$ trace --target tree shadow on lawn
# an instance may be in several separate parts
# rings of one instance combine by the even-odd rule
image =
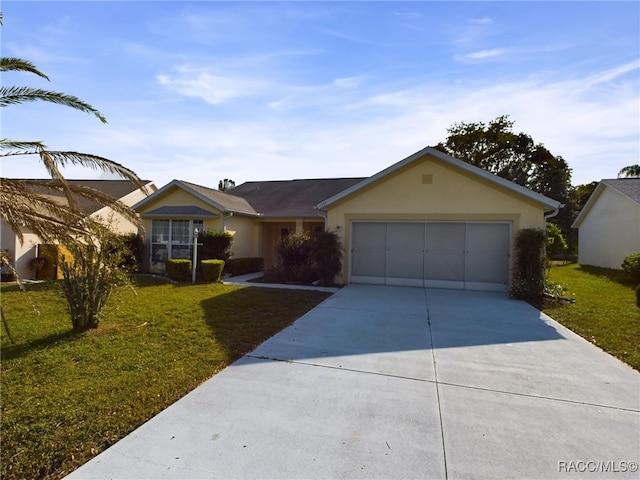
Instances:
[[[599,267],[584,265],[580,265],[578,270],[587,274],[598,277],[602,277],[626,287],[635,288],[636,284],[628,273],[622,270],[617,270]]]
[[[82,333],[77,332],[70,328],[69,330],[48,335],[47,336],[23,343],[11,344],[2,347],[0,354],[2,360],[7,360],[14,359],[33,352],[33,351],[42,350],[58,344],[62,342],[71,342],[82,336]]]
[[[250,352],[266,340],[290,325],[299,318],[329,296],[329,294],[315,291],[297,291],[294,295],[290,290],[270,289],[258,287],[245,287],[207,298],[200,303],[207,323],[216,339],[235,359]]]

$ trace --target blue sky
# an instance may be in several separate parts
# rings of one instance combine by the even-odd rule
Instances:
[[[429,145],[446,140],[447,128],[458,122],[485,122],[506,113],[516,122],[514,130],[525,132],[567,161],[573,172],[574,185],[616,176],[621,167],[637,163],[640,156],[640,2],[306,2],[33,1],[3,1],[2,55],[28,59],[50,77],[50,83],[26,73],[3,73],[2,85],[28,85],[74,94],[99,109],[108,119],[106,126],[90,115],[59,106],[41,103],[23,104],[2,109],[2,137],[17,140],[42,140],[50,149],[79,151],[104,156],[125,165],[161,186],[175,178],[216,188],[223,177],[240,183],[253,180],[369,176]],[[36,160],[3,159],[3,177],[46,177]],[[100,172],[78,168],[64,170],[68,178],[100,178]]]

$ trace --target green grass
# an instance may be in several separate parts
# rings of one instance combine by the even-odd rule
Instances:
[[[265,340],[285,327],[327,297],[327,293],[206,284],[178,286],[142,277],[135,289],[121,288],[116,292],[103,321],[97,329],[81,334],[72,332],[59,284],[55,283],[28,286],[28,297],[14,286],[2,286],[2,307],[15,343],[11,344],[3,326],[1,355],[2,421],[2,451],[1,474],[3,479],[34,478],[60,478],[77,468]],[[40,316],[34,312],[31,301],[39,308]]]
[[[545,313],[610,354],[625,362],[640,371],[640,310],[635,303],[634,285],[626,273],[622,271],[593,267],[581,266],[577,264],[554,265],[550,272],[550,281],[562,285],[566,290],[564,296],[576,299],[576,304],[558,303],[544,307]]]

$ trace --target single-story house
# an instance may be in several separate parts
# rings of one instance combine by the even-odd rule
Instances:
[[[525,228],[545,229],[546,218],[557,213],[560,203],[431,148],[425,148],[370,177],[280,181],[249,182],[224,192],[182,181],[174,180],[134,206],[139,213],[148,234],[150,268],[154,271],[163,271],[165,258],[189,258],[194,229],[229,231],[234,237],[234,257],[262,256],[267,266],[273,263],[273,241],[282,234],[323,229],[337,232],[344,246],[343,269],[336,281],[340,283],[358,282],[383,284],[433,286],[452,288],[506,290],[509,286],[513,261],[513,241],[518,231]]]
[[[16,233],[4,222],[0,222],[0,248],[8,251],[14,267],[20,278],[27,279],[34,278],[35,273],[30,266],[31,260],[38,256],[38,249],[42,242],[37,235],[29,231],[23,232],[23,242],[21,243]],[[126,205],[131,206],[138,202],[144,197],[157,189],[154,183],[147,180],[143,182],[147,192],[140,189],[132,182],[128,180],[71,180],[67,180],[68,185],[92,188],[119,200]],[[110,207],[78,197],[78,206],[83,213],[94,218],[109,221],[110,228],[119,233],[138,233],[138,226],[114,211]],[[46,195],[59,199],[61,203],[66,203],[67,199],[58,192],[52,191]]]
[[[571,227],[578,229],[579,246],[578,259],[580,264],[616,269],[621,269],[622,261],[630,254],[640,252],[640,178],[623,178],[619,179],[605,179],[599,183]]]

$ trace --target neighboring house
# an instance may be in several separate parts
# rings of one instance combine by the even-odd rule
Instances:
[[[344,246],[343,270],[335,281],[403,285],[438,286],[452,288],[506,290],[509,285],[513,260],[513,241],[518,231],[524,228],[544,229],[547,217],[557,213],[560,203],[431,148],[425,148],[371,177],[281,181],[247,182],[225,193],[176,179],[133,207],[140,213],[147,235],[152,271],[163,271],[165,258],[190,257],[194,228],[209,230],[228,230],[234,237],[234,257],[262,256],[267,266],[273,264],[273,241],[283,234],[324,229],[337,232]]]
[[[578,229],[579,241],[579,256],[578,260],[580,264],[616,269],[620,269],[624,258],[633,253],[640,252],[640,178],[624,178],[620,179],[605,179],[600,182],[579,214],[572,226]]]
[[[35,273],[30,266],[30,261],[38,255],[38,248],[41,242],[38,236],[28,231],[23,232],[23,243],[20,242],[15,232],[5,223],[1,221],[0,228],[1,235],[0,244],[2,249],[7,249],[13,260],[13,265],[21,279],[32,279]],[[134,183],[128,180],[66,180],[69,184],[92,188],[119,200],[126,205],[131,206],[138,202],[147,195],[158,189],[153,182],[147,180],[143,181],[147,190],[147,194],[137,187]],[[111,228],[118,233],[125,233],[138,232],[138,226],[115,212],[109,207],[88,200],[83,198],[79,198],[79,208],[88,216],[104,221],[108,221]],[[52,192],[51,196],[59,198],[62,203],[67,201],[61,194]]]

